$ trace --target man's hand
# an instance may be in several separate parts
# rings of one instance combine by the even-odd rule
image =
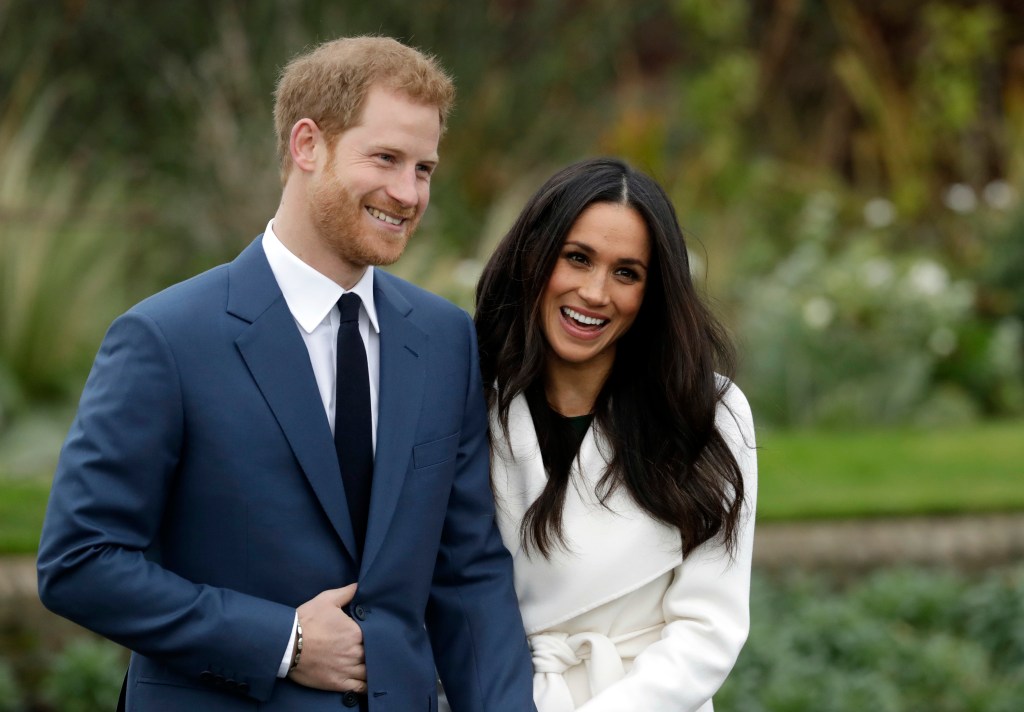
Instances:
[[[289,673],[289,677],[296,683],[313,688],[332,691],[351,691],[362,693],[367,692],[365,659],[362,632],[359,627],[342,609],[355,595],[357,584],[353,583],[342,588],[324,591],[298,608],[298,615],[303,631],[303,647],[300,662]]]

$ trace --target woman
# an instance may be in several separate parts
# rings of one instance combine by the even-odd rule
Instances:
[[[491,417],[493,482],[503,540],[514,556],[516,586],[533,654],[534,694],[539,712],[711,711],[711,698],[731,669],[746,638],[756,476],[753,428],[747,401],[728,378],[733,358],[728,339],[699,297],[690,276],[685,242],[670,201],[654,180],[615,159],[594,159],[571,165],[550,178],[531,199],[488,263],[477,287],[476,325]]]

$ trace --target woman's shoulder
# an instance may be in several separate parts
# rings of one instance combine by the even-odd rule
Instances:
[[[721,374],[715,374],[721,395],[716,415],[716,425],[725,433],[737,433],[743,436],[743,439],[752,441],[753,431],[753,417],[751,408],[745,395],[736,383]]]

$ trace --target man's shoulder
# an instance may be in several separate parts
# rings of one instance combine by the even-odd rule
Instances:
[[[137,303],[128,311],[142,313],[154,318],[187,315],[196,309],[207,310],[214,301],[224,301],[226,297],[227,281],[227,264],[221,264],[185,280],[171,285]]]

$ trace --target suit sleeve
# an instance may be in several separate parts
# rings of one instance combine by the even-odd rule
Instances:
[[[186,433],[180,384],[173,355],[157,324],[146,315],[131,311],[112,324],[95,361],[55,473],[38,554],[39,593],[47,608],[139,653],[157,659],[184,674],[198,677],[204,672],[237,682],[237,689],[261,700],[269,697],[294,615],[292,608],[232,591],[191,582],[159,566],[158,537]]]
[[[453,712],[534,712],[530,655],[514,588],[511,557],[502,542],[496,523],[493,497],[490,485],[487,425],[473,324],[465,313],[466,359],[469,371],[456,474],[450,496],[426,619],[438,669]]]
[[[744,481],[745,499],[734,558],[729,556],[720,540],[714,539],[699,547],[676,569],[674,579],[662,602],[666,624],[660,640],[640,653],[626,677],[606,689],[578,708],[578,712],[620,712],[628,709],[694,711],[709,701],[728,676],[746,640],[749,629],[749,597],[757,482],[757,468],[753,425],[749,406],[741,392],[732,385],[719,412],[719,426],[740,467]]]

